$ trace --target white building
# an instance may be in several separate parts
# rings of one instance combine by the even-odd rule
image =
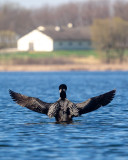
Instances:
[[[62,27],[60,28],[59,26],[53,27],[45,27],[41,26],[24,36],[19,39],[17,43],[18,50],[21,51],[46,51],[48,52],[56,50],[80,50],[91,49],[90,33],[88,29],[86,28],[72,28],[70,24],[68,27]]]

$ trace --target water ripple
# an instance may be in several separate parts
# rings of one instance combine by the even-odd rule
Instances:
[[[0,74],[0,82],[1,86],[0,97],[0,160],[10,160],[14,159],[23,160],[40,160],[44,159],[49,160],[53,159],[58,160],[93,160],[111,160],[109,159],[118,160],[127,160],[128,154],[128,126],[127,128],[128,120],[128,103],[127,98],[128,92],[127,88],[128,80],[128,72],[60,72],[50,73],[44,72],[32,73],[4,72]],[[68,87],[68,99],[76,103],[84,101],[92,96],[98,95],[115,88],[118,90],[115,98],[111,104],[96,111],[74,119],[73,123],[67,124],[63,123],[59,124],[55,123],[55,118],[49,119],[46,115],[42,115],[19,106],[12,101],[8,93],[8,89],[11,89],[15,91],[20,92],[26,95],[38,97],[45,101],[50,102],[56,101],[59,96],[58,87],[62,83],[66,83]]]

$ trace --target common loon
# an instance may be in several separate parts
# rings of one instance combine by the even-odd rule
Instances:
[[[59,87],[60,97],[55,103],[47,103],[37,98],[33,97],[29,97],[15,92],[11,90],[9,90],[10,95],[15,102],[20,105],[36,112],[37,112],[48,115],[51,119],[51,117],[55,117],[56,121],[59,122],[71,122],[73,117],[77,117],[81,115],[95,110],[110,103],[114,97],[116,90],[113,90],[98,96],[94,97],[91,98],[81,103],[74,103],[70,101],[66,98],[66,93],[67,87],[65,84],[61,84]]]

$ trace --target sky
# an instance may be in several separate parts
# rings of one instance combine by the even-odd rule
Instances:
[[[82,2],[83,1],[84,2],[88,0],[0,0],[0,3],[13,2],[17,3],[23,6],[28,8],[35,7],[39,7],[47,4],[53,6],[59,5],[64,3],[73,2]],[[99,0],[91,0],[94,1],[101,1]],[[128,1],[128,0],[122,0],[124,1]],[[112,0],[110,1],[114,1],[116,0]],[[104,1],[106,0],[102,0]]]
[[[1,3],[11,2],[15,2],[21,5],[29,8],[32,7],[40,7],[40,6],[48,4],[49,5],[55,5],[53,6],[59,5],[65,3],[71,2],[75,2],[88,1],[86,0],[0,0]]]

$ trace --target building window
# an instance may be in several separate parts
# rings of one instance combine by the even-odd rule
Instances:
[[[82,44],[82,42],[78,42],[79,46],[83,45]]]
[[[59,42],[59,45],[62,46],[64,44],[61,42]]]
[[[87,44],[90,45],[91,45],[91,41],[87,41]]]
[[[70,47],[72,44],[72,42],[69,42]]]

